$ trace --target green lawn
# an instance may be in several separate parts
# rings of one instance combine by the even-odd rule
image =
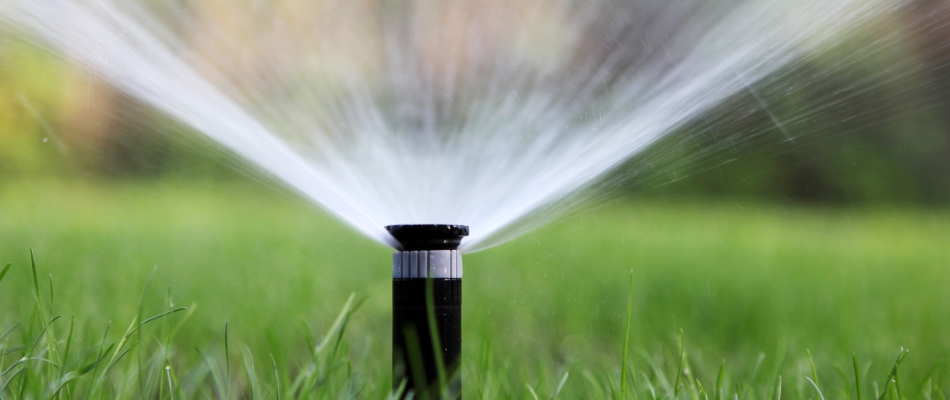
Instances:
[[[902,346],[910,350],[898,373],[902,397],[943,398],[950,392],[950,365],[941,365],[928,384],[922,385],[931,367],[950,357],[950,212],[909,209],[837,209],[793,207],[736,201],[699,202],[645,200],[622,202],[578,214],[514,242],[466,257],[463,353],[465,398],[550,398],[563,380],[559,398],[613,397],[619,389],[629,278],[633,275],[629,398],[704,398],[714,399],[720,366],[726,362],[720,385],[722,398],[772,398],[780,374],[782,398],[819,398],[808,378],[815,378],[824,398],[856,398],[852,354],[856,354],[863,398],[879,397]],[[276,398],[279,385],[282,397],[371,398],[384,397],[390,387],[390,250],[363,239],[305,202],[255,184],[68,182],[64,181],[0,181],[0,262],[14,264],[0,283],[0,335],[13,328],[0,342],[0,398],[142,398],[186,398]],[[340,346],[331,334],[328,345],[314,352],[353,292],[365,301],[348,320]],[[115,350],[140,307],[144,318],[178,307],[189,308],[146,324]],[[36,311],[29,248],[35,249],[43,312]],[[685,362],[680,369],[680,329],[685,337]],[[44,335],[40,322],[61,315]],[[154,270],[143,304],[143,289]],[[814,358],[814,376],[807,349]]]

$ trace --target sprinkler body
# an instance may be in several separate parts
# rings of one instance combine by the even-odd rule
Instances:
[[[461,380],[459,375],[461,344],[462,262],[458,248],[462,238],[468,235],[468,227],[459,225],[393,225],[385,227],[403,246],[403,250],[393,254],[393,380],[394,390],[404,383],[403,399],[412,393],[415,398],[441,398],[447,393],[450,398],[460,398]]]

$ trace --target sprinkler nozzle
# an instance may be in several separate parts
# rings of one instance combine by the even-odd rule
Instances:
[[[392,225],[385,227],[395,239],[402,244],[404,251],[439,250],[457,250],[461,243],[462,238],[469,235],[469,227],[464,225],[451,225],[424,224],[420,225]]]

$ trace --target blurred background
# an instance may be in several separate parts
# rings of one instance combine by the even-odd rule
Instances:
[[[950,152],[948,99],[950,32],[945,22],[950,11],[946,2],[922,0],[863,27],[832,47],[821,50],[733,98],[652,150],[619,170],[615,176],[624,178],[624,194],[674,194],[682,196],[741,196],[781,201],[852,205],[857,204],[894,203],[933,206],[950,202]],[[26,41],[4,33],[0,38],[0,176],[3,181],[41,177],[152,180],[168,178],[210,180],[245,179],[233,169],[240,163],[174,121],[116,90],[90,73]],[[224,2],[194,1],[181,18],[189,26],[191,51],[199,52],[222,37],[239,41],[247,23]],[[299,24],[333,15],[335,23],[320,24],[321,46],[336,46],[340,55],[357,38],[347,37],[347,15],[370,12],[331,1],[303,8],[288,1],[286,6],[301,14]],[[238,71],[266,70],[266,57],[255,56],[253,48],[244,53],[220,51],[221,62],[241,65]],[[273,41],[290,40],[294,29],[271,33]],[[536,16],[540,38],[549,21]],[[326,80],[342,73],[324,71]],[[234,32],[219,32],[229,26]],[[860,54],[862,48],[874,49]]]

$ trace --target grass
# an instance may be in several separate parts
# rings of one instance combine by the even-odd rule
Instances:
[[[793,399],[944,399],[950,388],[947,360],[950,350],[950,212],[912,209],[824,209],[728,201],[706,202],[643,200],[615,204],[574,216],[514,242],[466,257],[463,353],[464,398]],[[391,394],[389,250],[364,240],[305,203],[254,184],[61,182],[63,181],[0,182],[0,267],[0,296],[0,398],[273,398],[385,398]]]

